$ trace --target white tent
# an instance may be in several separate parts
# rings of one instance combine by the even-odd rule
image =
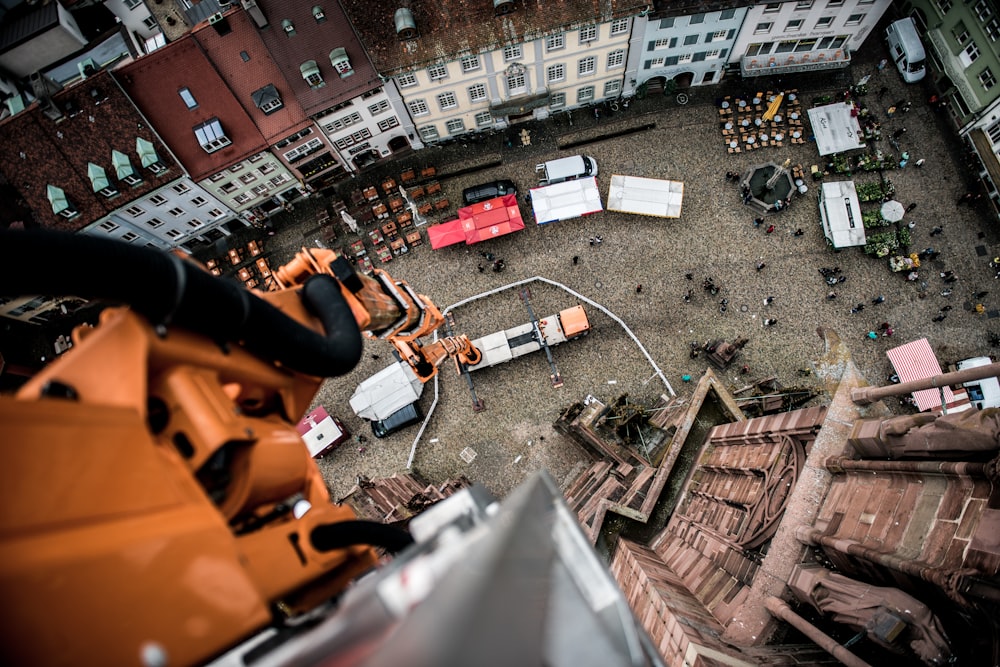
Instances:
[[[822,183],[819,201],[819,207],[824,234],[836,248],[866,245],[866,239],[860,206],[854,181],[841,181]]]
[[[808,109],[808,113],[812,129],[820,155],[827,155],[865,147],[862,130],[856,116],[852,115],[853,105],[849,103],[836,103]]]
[[[611,180],[608,197],[608,210],[669,218],[679,218],[681,213],[684,186],[682,182],[614,174]]]
[[[567,181],[556,184],[530,189],[533,212],[538,225],[574,218],[603,210],[599,191],[595,177]]]
[[[385,419],[400,409],[419,400],[424,386],[409,366],[402,362],[397,362],[360,383],[350,400],[351,407],[357,416],[374,421]]]

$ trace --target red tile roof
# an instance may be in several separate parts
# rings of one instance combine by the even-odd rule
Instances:
[[[268,148],[262,134],[213,65],[198,42],[189,34],[178,40],[114,71],[114,75],[195,180],[200,180]],[[233,143],[212,153],[206,153],[201,147],[193,130],[194,126],[218,117],[226,137]],[[189,110],[178,93],[183,88],[188,88],[198,105]]]
[[[33,103],[25,111],[0,122],[0,170],[25,198],[41,226],[71,231],[77,231],[182,175],[181,169],[107,71],[100,72],[54,95],[52,104],[63,112],[63,118],[57,123],[45,115],[38,103]],[[135,169],[142,172],[143,184],[135,188],[116,182],[111,162],[113,149],[129,156]],[[150,141],[168,171],[158,176],[142,168],[136,149],[137,136]],[[88,173],[89,161],[102,167],[121,194],[110,200],[94,192]],[[54,214],[46,192],[48,184],[61,188],[80,215],[70,219]],[[67,105],[72,105],[75,113],[67,112]]]
[[[649,4],[644,0],[549,0],[543,2],[532,0],[514,0],[514,12],[497,17],[491,0],[416,0],[406,3],[373,3],[368,0],[340,0],[345,12],[354,26],[376,68],[384,75],[410,70],[417,66],[454,59],[458,53],[478,53],[494,50],[503,45],[518,43],[570,27],[577,27],[634,15]],[[401,42],[396,33],[394,15],[397,9],[408,5],[412,13],[418,35],[416,39]]]
[[[383,85],[336,0],[257,0],[271,24],[260,32],[276,63],[280,67],[306,114],[313,115]],[[331,66],[330,52],[339,47],[345,48],[355,74],[342,79]],[[318,64],[326,85],[316,90],[311,89],[302,76],[300,68],[303,63],[312,59]],[[320,6],[327,20],[318,24],[312,13],[313,6]],[[281,23],[286,19],[292,21],[296,35],[286,36]]]
[[[310,123],[281,71],[275,63],[248,15],[241,8],[226,12],[225,17],[231,28],[231,32],[221,36],[207,21],[194,29],[193,34],[228,85],[239,102],[270,144],[290,134],[298,131]],[[283,106],[278,110],[266,115],[253,103],[252,94],[271,83],[279,93]],[[242,53],[247,55],[248,60],[244,60]]]

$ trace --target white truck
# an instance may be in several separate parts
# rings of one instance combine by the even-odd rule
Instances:
[[[607,201],[607,210],[643,215],[667,218],[679,218],[681,214],[684,186],[682,182],[676,181],[614,174],[611,178]]]
[[[586,335],[590,330],[591,326],[585,310],[578,305],[538,320],[538,329],[530,322],[476,339],[472,343],[482,352],[482,359],[479,364],[468,366],[468,371],[475,371],[494,366],[542,349],[542,344],[553,346]]]

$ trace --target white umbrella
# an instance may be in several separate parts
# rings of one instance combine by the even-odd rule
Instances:
[[[904,216],[905,211],[903,205],[899,202],[895,200],[889,200],[882,205],[881,210],[881,215],[887,222],[899,222]]]
[[[341,216],[343,220],[348,227],[352,232],[356,233],[358,232],[358,228],[356,220],[345,210],[341,210]]]

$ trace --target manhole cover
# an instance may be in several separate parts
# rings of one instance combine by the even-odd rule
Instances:
[[[744,304],[740,306],[740,312],[746,313],[747,311],[748,313],[748,306],[745,304]]]
[[[469,447],[465,447],[460,453],[460,457],[465,463],[469,464],[475,459],[477,455],[476,451]]]
[[[595,288],[600,289],[604,288],[603,287],[603,285],[601,281],[599,280],[595,282]]]

